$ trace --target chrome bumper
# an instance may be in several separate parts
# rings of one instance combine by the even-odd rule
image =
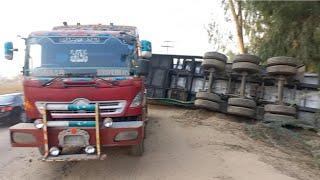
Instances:
[[[95,127],[95,121],[48,121],[47,123],[47,127]],[[142,126],[144,122],[142,121],[126,121],[124,122],[113,122],[111,127],[107,127],[110,128],[138,128]]]

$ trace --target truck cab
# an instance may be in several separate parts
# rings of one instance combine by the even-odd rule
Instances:
[[[151,58],[151,43],[147,41],[140,42],[136,28],[131,26],[99,25],[65,25],[55,27],[50,31],[42,31],[32,32],[25,40],[26,49],[23,73],[24,77],[23,86],[25,99],[24,105],[28,123],[20,123],[10,128],[11,143],[13,147],[34,147],[38,148],[43,160],[52,161],[99,159],[104,159],[103,149],[114,146],[129,146],[132,155],[142,155],[144,149],[143,145],[147,118],[147,108],[144,81],[144,76],[147,72],[148,60],[143,58]],[[13,59],[13,44],[9,42],[5,44],[6,59]]]

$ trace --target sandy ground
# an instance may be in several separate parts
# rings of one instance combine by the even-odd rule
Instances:
[[[16,81],[12,82],[2,82],[1,80],[1,83],[4,84],[0,86],[0,94],[12,93],[17,92],[21,92],[22,90],[22,83]]]
[[[145,145],[145,154],[141,157],[132,157],[127,154],[127,149],[123,148],[118,148],[109,150],[107,160],[103,161],[77,162],[57,162],[51,163],[38,161],[39,156],[37,150],[26,148],[11,148],[9,145],[8,132],[7,127],[2,125],[0,129],[0,179],[121,179],[196,179],[229,180],[289,180],[293,179],[318,180],[320,177],[319,171],[315,169],[311,169],[306,165],[290,159],[289,155],[274,148],[250,139],[243,131],[244,124],[222,114],[160,106],[151,106],[149,112],[149,117],[150,121],[147,130],[147,137]],[[308,158],[301,156],[301,162]]]

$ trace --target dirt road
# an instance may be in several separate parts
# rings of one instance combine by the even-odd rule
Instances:
[[[127,155],[126,149],[113,149],[108,152],[109,157],[104,161],[76,162],[70,162],[66,163],[62,162],[48,163],[37,161],[38,155],[37,150],[25,148],[9,148],[8,131],[6,126],[2,126],[0,130],[0,179],[120,179],[196,179],[229,180],[288,180],[295,179],[316,180],[320,177],[316,170],[306,168],[298,163],[290,160],[289,155],[279,151],[274,148],[252,140],[244,134],[242,130],[244,123],[234,122],[231,118],[221,114],[195,110],[188,110],[169,107],[155,106],[151,106],[149,113],[150,120],[145,147],[146,151],[143,157],[131,157]]]

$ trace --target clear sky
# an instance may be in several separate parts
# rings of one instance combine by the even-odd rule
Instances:
[[[30,32],[40,30],[50,30],[53,26],[62,25],[63,20],[75,25],[78,21],[82,24],[108,24],[111,22],[122,25],[130,25],[138,27],[140,38],[150,40],[153,44],[153,53],[166,53],[165,48],[161,47],[167,39],[173,42],[174,47],[168,51],[171,54],[201,55],[206,51],[213,50],[208,42],[208,37],[205,28],[212,18],[219,18],[223,19],[223,11],[218,2],[214,0],[147,0],[115,0],[113,1],[101,0],[9,0],[0,2],[0,20],[1,24],[0,35],[0,76],[11,76],[19,74],[23,64],[24,50],[23,41],[18,39],[17,35],[27,36]],[[16,48],[19,48],[19,52],[15,54],[13,61],[4,61],[3,44],[6,41],[13,41]]]

